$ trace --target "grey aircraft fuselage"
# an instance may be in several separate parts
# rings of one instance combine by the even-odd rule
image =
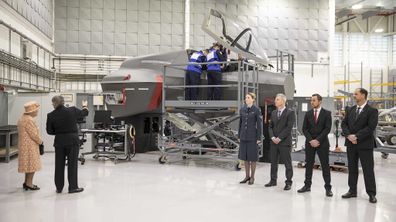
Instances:
[[[188,54],[187,50],[181,50],[172,52],[154,55],[150,55],[128,59],[122,63],[120,69],[103,78],[101,83],[102,89],[104,94],[117,92],[123,94],[123,100],[112,104],[107,103],[107,107],[111,110],[114,117],[126,117],[144,113],[162,113],[161,106],[164,64],[188,64]],[[258,76],[259,90],[258,88],[259,96],[258,106],[264,106],[264,100],[269,98],[273,99],[277,93],[284,93],[288,99],[292,99],[294,92],[294,78],[289,74],[259,70]],[[184,86],[185,71],[182,68],[174,69],[169,67],[166,71],[166,82],[175,85]],[[222,73],[223,84],[236,84],[238,81],[238,71],[233,72],[226,72]],[[227,100],[235,99],[237,87],[222,88],[222,99]],[[167,98],[172,99],[184,98],[182,89],[167,90]],[[206,84],[205,79],[202,79],[202,84]],[[205,97],[207,95],[200,95]]]
[[[104,94],[117,93],[123,95],[119,98],[113,98],[115,100],[105,99],[108,109],[112,110],[113,117],[131,117],[139,114],[152,113],[162,113],[162,97],[164,74],[166,70],[166,85],[174,85],[183,86],[185,81],[185,67],[188,63],[190,50],[179,50],[171,52],[142,56],[125,60],[121,65],[120,69],[103,78],[101,83],[102,89]],[[217,42],[221,44],[227,49],[256,64],[258,68],[258,76],[257,80],[250,80],[258,82],[258,105],[263,107],[265,99],[273,99],[277,93],[284,93],[288,99],[292,99],[295,91],[294,78],[290,73],[281,73],[269,71],[266,68],[269,63],[268,57],[253,34],[252,29],[233,17],[214,9],[210,9],[208,15],[204,20],[202,25],[202,29]],[[231,84],[235,85],[240,83],[239,79],[241,76],[241,72],[222,72],[222,85]],[[222,88],[222,100],[238,100],[238,87],[229,87],[227,88]],[[184,88],[177,89],[166,89],[166,99],[179,100],[184,97]],[[205,85],[207,84],[204,72],[203,74],[201,84]],[[201,98],[206,98],[205,93],[206,89],[201,89]],[[176,68],[171,65],[184,64]],[[165,71],[164,65],[170,65]],[[248,71],[243,74],[248,74],[254,71]],[[243,95],[240,102],[243,103]]]

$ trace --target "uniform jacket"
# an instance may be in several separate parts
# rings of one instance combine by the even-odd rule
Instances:
[[[206,62],[206,56],[200,51],[198,52],[196,52],[191,55],[189,62],[200,63]],[[201,74],[202,72],[202,65],[198,64],[189,64],[186,70],[189,71],[195,72]]]
[[[220,52],[220,51],[213,49],[212,48],[206,57],[207,62],[219,62],[223,61],[223,58]],[[221,64],[208,64],[207,66],[207,70],[210,71],[222,72],[221,71]]]
[[[246,105],[240,109],[240,119],[239,123],[238,136],[240,140],[247,141],[254,141],[261,140],[262,136],[262,118],[261,111],[258,107],[254,105],[250,108],[249,109]]]

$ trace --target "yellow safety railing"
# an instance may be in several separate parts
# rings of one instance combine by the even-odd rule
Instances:
[[[357,83],[361,83],[361,81],[359,80],[348,80],[350,81],[346,80],[337,80],[339,81],[334,81],[335,86],[336,85],[341,84],[346,84]]]

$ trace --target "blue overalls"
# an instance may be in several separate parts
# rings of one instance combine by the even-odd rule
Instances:
[[[207,67],[207,73],[208,85],[221,85],[222,81],[221,66],[221,64],[208,64]],[[221,88],[219,87],[210,87],[208,88],[208,92],[207,99],[210,100],[220,100],[221,96]],[[215,49],[212,49],[208,54],[206,57],[208,63],[209,62],[221,62],[221,60],[217,54]]]
[[[186,84],[187,86],[192,85],[200,85],[201,81],[202,67],[202,65],[198,64],[189,64],[186,69]],[[185,91],[185,99],[188,100],[198,100],[199,90],[199,88],[186,88]],[[190,58],[189,62],[194,62],[199,63],[206,62],[206,58],[202,51],[200,51],[192,54]]]

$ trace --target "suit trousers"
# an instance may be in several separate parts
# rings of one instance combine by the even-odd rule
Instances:
[[[271,155],[271,182],[276,182],[277,180],[278,165],[278,161],[279,157],[281,158],[284,163],[286,169],[285,173],[286,177],[286,179],[285,183],[290,185],[292,184],[293,170],[291,156],[291,146],[282,145],[278,145],[271,143],[271,151],[270,149]]]
[[[357,193],[357,185],[359,169],[359,164],[358,166],[359,158],[362,167],[364,178],[365,185],[367,194],[376,196],[376,185],[374,171],[374,166],[373,149],[361,149],[353,147],[347,147],[348,171],[348,183],[351,193]]]
[[[67,168],[68,174],[69,190],[78,189],[78,165],[79,145],[70,145],[68,146],[61,146],[55,147],[55,184],[57,190],[62,190],[64,186],[64,175],[66,158],[67,156]]]
[[[310,146],[306,146],[305,151],[306,166],[305,175],[305,186],[310,187],[311,187],[312,183],[313,165],[314,167],[315,159],[315,153],[317,153],[320,161],[320,163],[322,170],[322,175],[325,182],[325,189],[330,191],[331,187],[331,179],[329,163],[329,147],[322,147],[314,148]]]

